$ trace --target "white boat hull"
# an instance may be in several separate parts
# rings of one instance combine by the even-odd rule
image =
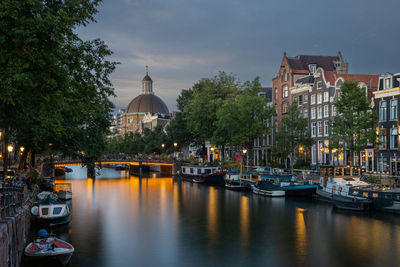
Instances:
[[[252,184],[252,189],[253,193],[258,195],[272,197],[284,197],[285,195],[285,191],[281,190],[263,190],[258,188],[253,185]]]

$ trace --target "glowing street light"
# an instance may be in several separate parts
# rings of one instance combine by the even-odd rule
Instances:
[[[244,155],[247,153],[247,149],[243,149],[242,151]]]
[[[20,148],[20,152],[23,153],[25,149],[22,145]]]
[[[173,144],[175,148],[177,147],[178,143],[176,142],[173,143]]]
[[[9,153],[8,158],[8,162],[9,160],[8,164],[10,167],[11,163],[11,152],[12,152],[14,148],[11,144],[9,145],[8,145],[7,149]]]
[[[163,149],[165,146],[164,142],[161,146]]]
[[[302,153],[303,153],[304,149],[304,147],[302,146],[299,147],[299,152]]]

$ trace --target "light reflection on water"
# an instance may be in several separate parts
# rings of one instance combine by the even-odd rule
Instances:
[[[75,167],[73,172],[68,174],[73,189],[72,212],[72,221],[70,225],[52,230],[56,234],[74,245],[75,251],[70,266],[78,267],[83,266],[237,266],[248,264],[254,266],[400,266],[398,251],[400,247],[400,216],[384,214],[364,214],[335,211],[328,205],[309,200],[297,200],[280,198],[274,199],[207,186],[178,181],[171,178],[140,178],[126,175],[111,169],[103,169],[96,179],[82,178],[81,167]],[[26,263],[22,266],[33,266]]]

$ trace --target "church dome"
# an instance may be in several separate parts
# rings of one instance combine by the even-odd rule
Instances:
[[[129,104],[127,108],[127,113],[148,113],[148,112],[152,114],[158,113],[163,114],[168,114],[169,112],[167,107],[163,100],[153,94],[141,94],[133,99]]]

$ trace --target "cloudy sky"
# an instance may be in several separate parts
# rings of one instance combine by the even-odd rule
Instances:
[[[190,87],[202,77],[211,77],[222,71],[235,74],[242,81],[249,80],[259,75],[263,86],[270,86],[279,68],[284,50],[290,57],[301,54],[318,55],[336,55],[339,49],[348,63],[350,73],[377,74],[384,72],[400,72],[400,0],[194,0],[103,0],[96,18],[97,22],[77,31],[83,39],[102,38],[114,52],[112,60],[120,62],[112,78],[117,97],[112,99],[117,108],[124,108],[141,91],[141,80],[145,74],[145,66],[149,65],[149,73],[153,80],[155,93],[163,99],[171,111],[176,109],[176,99],[182,89]]]

